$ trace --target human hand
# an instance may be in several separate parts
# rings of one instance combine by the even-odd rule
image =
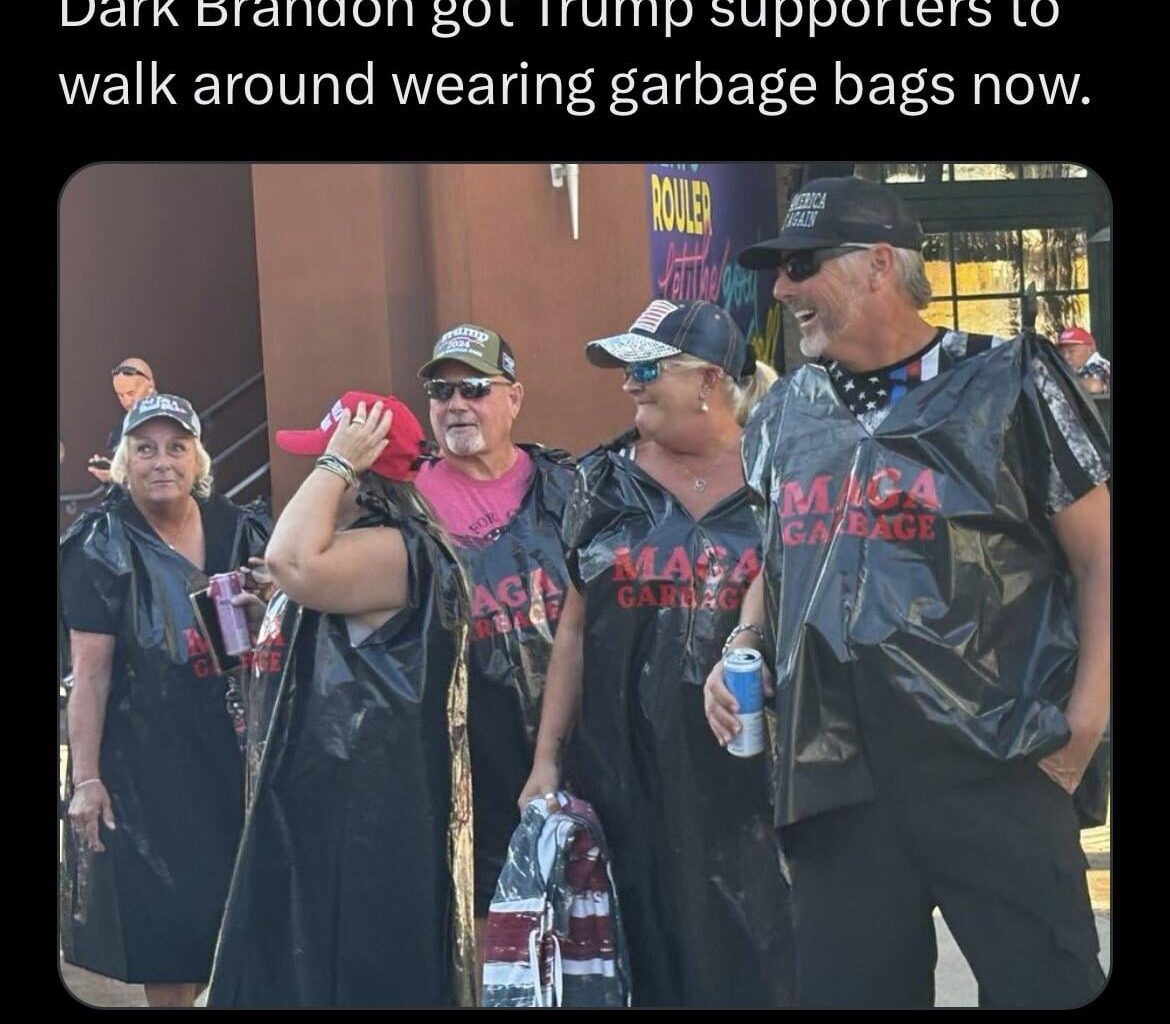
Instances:
[[[109,483],[111,479],[110,464],[110,460],[106,457],[96,452],[89,460],[87,466],[87,472],[104,484]]]
[[[268,604],[256,594],[248,591],[243,591],[239,594],[234,595],[229,599],[233,606],[243,608],[245,615],[249,632],[253,645],[255,645]]]
[[[115,829],[111,800],[104,784],[100,779],[92,779],[85,782],[75,788],[68,812],[71,825],[83,846],[98,852],[104,852],[105,848],[100,839],[99,820],[111,831]]]
[[[726,746],[740,731],[741,726],[737,716],[738,703],[723,681],[723,663],[721,658],[712,668],[704,684],[704,711],[710,728],[721,746]],[[775,693],[771,671],[765,666],[761,665],[764,698],[772,698]]]
[[[272,594],[275,589],[275,583],[267,567],[264,557],[250,556],[247,565],[239,568],[242,579],[243,590],[256,596],[262,601],[266,603],[271,600]]]
[[[551,759],[536,758],[531,773],[523,788],[518,799],[517,804],[522,813],[532,800],[541,797],[547,798],[556,794],[560,784],[560,771]]]
[[[1079,784],[1090,761],[1098,746],[1104,731],[1104,726],[1097,727],[1091,724],[1079,725],[1070,720],[1070,740],[1064,747],[1043,758],[1037,763],[1039,768],[1068,793],[1073,794]]]
[[[326,448],[326,453],[340,457],[349,463],[357,474],[361,474],[371,467],[386,446],[393,415],[391,410],[384,408],[382,402],[378,400],[367,413],[365,402],[359,402],[355,413],[351,416],[349,409],[343,409],[340,420]]]

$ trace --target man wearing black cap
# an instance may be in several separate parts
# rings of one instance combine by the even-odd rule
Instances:
[[[794,198],[779,237],[747,249],[739,261],[751,269],[778,268],[774,294],[798,320],[809,363],[768,396],[744,436],[747,479],[763,506],[765,566],[745,600],[740,623],[765,631],[775,674],[778,723],[776,822],[793,870],[799,1003],[814,1006],[922,1006],[932,1004],[936,952],[932,910],[939,907],[975,973],[984,1006],[1075,1006],[1091,1000],[1104,985],[1073,796],[1106,728],[1109,711],[1109,446],[1100,422],[1049,344],[1028,335],[1007,339],[933,327],[918,315],[929,300],[917,225],[892,190],[857,178],[812,180]],[[708,723],[723,743],[736,731],[732,701],[716,670],[706,684]],[[742,631],[732,645],[752,642]]]
[[[495,331],[473,324],[461,324],[441,334],[419,374],[430,402],[430,421],[442,458],[423,465],[415,482],[455,544],[472,583],[469,666],[469,725],[475,825],[475,909],[479,939],[512,833],[520,820],[515,801],[528,774],[539,718],[545,675],[568,578],[558,533],[561,515],[574,479],[567,453],[512,441],[512,430],[524,396],[511,346]]]

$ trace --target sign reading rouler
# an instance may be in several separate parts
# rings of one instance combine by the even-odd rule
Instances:
[[[783,371],[783,348],[779,345],[780,307],[771,299],[772,275],[745,270],[736,263],[736,253],[752,243],[775,236],[778,227],[774,165],[767,163],[662,164],[645,165],[649,203],[651,292],[656,297],[682,301],[705,299],[723,306],[737,322],[759,357]]]

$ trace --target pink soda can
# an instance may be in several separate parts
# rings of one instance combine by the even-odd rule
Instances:
[[[251,650],[251,641],[244,609],[231,603],[231,598],[243,591],[239,572],[228,572],[212,576],[209,581],[210,595],[215,603],[220,627],[224,642],[224,650],[229,655],[238,656]]]

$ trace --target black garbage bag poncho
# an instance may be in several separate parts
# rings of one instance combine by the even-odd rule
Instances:
[[[246,806],[250,807],[253,801],[270,724],[281,682],[287,669],[292,640],[298,633],[303,609],[282,591],[275,591],[269,600],[245,674],[241,693],[246,735],[246,777],[245,784]]]
[[[198,629],[188,593],[207,587],[207,575],[171,548],[149,527],[121,489],[73,523],[61,540],[61,561],[81,559],[84,575],[117,631],[100,755],[100,774],[111,797],[116,829],[102,829],[103,853],[81,850],[67,827],[61,893],[62,949],[66,961],[107,976],[134,983],[206,981],[243,819],[243,764],[227,703],[227,678],[215,674],[214,662]],[[239,508],[221,495],[198,500],[207,536],[213,516],[225,533],[234,529],[229,558],[221,565],[209,564],[208,572],[229,571],[263,552],[270,526],[266,511]]]
[[[723,501],[697,521],[662,487],[620,452],[637,437],[633,432],[583,457],[564,526],[571,568],[585,604],[584,669],[581,714],[566,764],[571,786],[595,806],[610,842],[613,871],[629,945],[634,1006],[777,1006],[790,1002],[792,955],[787,896],[771,821],[766,756],[739,760],[719,747],[704,718],[702,686],[738,616],[744,593],[759,570],[759,534],[746,487]]]
[[[871,435],[838,397],[824,367],[807,364],[766,396],[745,431],[744,456],[748,484],[761,497],[769,623],[774,635],[778,733],[776,819],[779,826],[890,792],[909,797],[916,789],[972,781],[1006,769],[1019,770],[1067,743],[1069,732],[1062,711],[1073,684],[1078,648],[1074,583],[1050,522],[1054,412],[1078,420],[1076,459],[1095,480],[1108,471],[1108,441],[1090,404],[1048,343],[1028,335],[969,356],[905,394]],[[1103,807],[1080,808],[1085,819],[1103,816]],[[1103,787],[1089,779],[1086,790],[1102,796]],[[1093,765],[1095,773],[1108,761],[1104,749]]]
[[[533,475],[518,511],[501,532],[478,544],[469,538],[453,538],[471,585],[471,616],[469,630],[469,736],[474,787],[476,914],[485,916],[519,816],[516,801],[530,773],[549,658],[566,588],[570,583],[560,536],[564,508],[574,483],[573,464],[566,453],[533,445],[520,445],[534,461]]]
[[[355,636],[346,617],[286,605],[279,632],[285,654],[268,647],[280,676],[275,696],[252,692],[249,709],[272,709],[217,949],[207,1005],[217,1007],[338,1007],[447,1006],[470,1002],[473,943],[471,932],[471,789],[466,744],[466,675],[463,663],[465,585],[454,554],[427,525],[417,498],[406,488],[376,480],[364,483],[361,501],[367,512],[356,526],[391,525],[401,530],[408,554],[409,604],[367,637]]]

